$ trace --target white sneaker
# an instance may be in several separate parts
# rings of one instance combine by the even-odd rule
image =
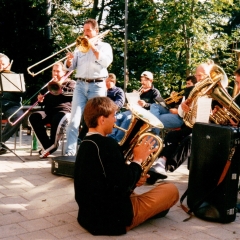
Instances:
[[[165,165],[160,162],[161,163],[157,163],[148,170],[151,171],[152,170],[158,173],[162,173],[160,174],[165,173],[166,176],[166,174]]]
[[[73,154],[69,152],[67,153],[65,153],[64,156],[73,156]]]
[[[154,165],[158,163],[162,164],[165,168],[166,162],[166,160],[161,157],[159,158],[156,160],[155,159]]]
[[[149,169],[148,174],[151,176],[147,179],[147,183],[152,184],[156,183],[159,179],[166,179],[168,177],[166,173],[165,166],[166,161],[163,159],[158,158],[160,159],[156,160],[155,164]]]

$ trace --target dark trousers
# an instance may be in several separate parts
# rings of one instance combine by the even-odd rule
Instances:
[[[57,149],[59,139],[57,139],[57,134],[59,127],[60,122],[62,121],[66,114],[63,112],[59,112],[51,116],[45,115],[45,112],[41,111],[39,111],[30,115],[29,120],[30,123],[35,133],[37,138],[41,144],[44,149],[45,150],[52,146],[54,144]],[[46,124],[51,124],[50,135],[49,137],[46,130]]]
[[[13,126],[9,123],[7,123],[2,132],[2,142],[6,142],[19,128],[23,120],[22,118],[20,121],[19,121],[14,125]],[[21,107],[19,106],[13,106],[10,108],[5,110],[4,113],[3,118],[8,119],[8,117],[9,117]],[[23,110],[19,110],[16,114],[14,114],[12,118],[10,120],[11,122],[15,122],[15,120],[16,120],[24,114]]]
[[[176,130],[168,132],[164,139],[164,147],[160,155],[163,156],[164,156],[168,159],[170,159],[181,141],[186,137],[190,135],[192,132],[192,128],[186,127],[188,126],[183,125],[181,129],[180,130]]]

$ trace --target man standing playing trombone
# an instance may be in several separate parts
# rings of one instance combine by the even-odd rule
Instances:
[[[69,125],[67,131],[67,140],[65,154],[67,156],[74,156],[76,152],[79,127],[82,115],[86,104],[88,100],[94,97],[102,96],[106,96],[106,86],[105,79],[107,78],[108,74],[107,68],[111,63],[113,59],[112,49],[110,45],[107,43],[100,41],[98,37],[99,30],[97,21],[94,19],[87,19],[84,24],[84,36],[88,41],[90,48],[87,52],[83,52],[77,47],[73,54],[68,52],[67,59],[65,63],[68,68],[68,70],[72,70],[76,69],[76,87],[73,94],[71,117]]]

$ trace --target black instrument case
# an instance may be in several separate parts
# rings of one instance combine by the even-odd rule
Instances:
[[[73,178],[74,176],[74,171],[76,156],[60,156],[58,157],[52,158],[52,162],[51,171],[53,174],[58,175],[65,176]]]
[[[239,128],[235,128],[230,126],[222,126],[214,124],[195,123],[193,128],[191,153],[189,171],[189,177],[187,197],[187,204],[190,209],[194,209],[194,213],[196,216],[206,220],[227,223],[235,220],[237,211],[236,207],[238,191],[240,153],[239,148]],[[227,171],[223,181],[218,185],[219,180],[224,170]],[[234,151],[232,158],[230,156],[232,151]],[[225,166],[230,164],[229,169]],[[228,161],[231,158],[231,162]]]

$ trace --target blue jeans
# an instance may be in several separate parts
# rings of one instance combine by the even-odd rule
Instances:
[[[154,103],[150,105],[150,112],[154,115],[163,123],[165,129],[166,128],[176,128],[181,127],[183,123],[183,119],[177,114],[171,114],[169,110],[158,104]],[[156,128],[154,128],[153,131],[154,133],[158,134],[160,133],[160,129]]]
[[[116,125],[127,130],[130,124],[132,116],[131,111],[124,111],[126,112],[118,113],[116,116]],[[116,128],[113,128],[113,129],[112,133],[108,135],[108,137],[112,137],[114,139],[118,142],[120,142],[124,136],[125,132]]]
[[[100,96],[106,96],[106,85],[105,81],[101,82],[89,83],[82,81],[78,80],[77,82],[76,80],[76,85],[73,94],[72,105],[70,122],[67,129],[67,140],[65,152],[75,156],[76,153],[77,143],[81,118],[86,104],[89,99]]]

